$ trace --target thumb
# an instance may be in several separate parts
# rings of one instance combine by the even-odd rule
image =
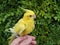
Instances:
[[[11,45],[15,45],[19,44],[22,40],[26,39],[26,37],[19,37],[14,40],[13,41],[11,44]]]

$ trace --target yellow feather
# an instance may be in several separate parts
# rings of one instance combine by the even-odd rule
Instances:
[[[32,32],[35,27],[34,20],[35,13],[32,11],[31,10],[27,11],[24,15],[23,18],[20,19],[13,27],[14,30],[18,35],[23,36],[28,34]],[[12,37],[12,39],[13,39],[13,38]]]

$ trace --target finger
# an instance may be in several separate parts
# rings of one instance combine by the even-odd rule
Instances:
[[[19,37],[14,40],[13,41],[11,44],[11,45],[15,45],[19,44],[22,40],[26,39],[26,37]]]
[[[32,41],[29,45],[36,45],[36,41]]]
[[[36,45],[36,41],[32,41],[31,44]]]
[[[35,44],[31,44],[33,43],[29,44],[30,45],[37,45]]]
[[[31,40],[33,40],[37,39],[33,36],[26,35],[29,39],[29,37],[33,39]]]
[[[30,44],[28,45],[32,45],[34,44]]]
[[[24,40],[19,44],[22,45],[28,45],[33,41],[31,40],[33,39],[29,38]]]

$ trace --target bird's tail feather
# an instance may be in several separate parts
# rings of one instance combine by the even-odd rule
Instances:
[[[12,34],[13,33],[11,36],[11,37],[8,38],[9,42],[9,45],[11,45],[11,43],[15,38],[19,37],[17,33],[15,32],[13,28],[9,28]]]
[[[11,35],[13,36],[9,37],[9,43],[7,44],[11,45],[12,41],[17,37],[15,35]]]

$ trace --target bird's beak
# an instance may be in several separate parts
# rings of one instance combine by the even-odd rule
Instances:
[[[36,19],[36,15],[34,15],[34,19]]]

